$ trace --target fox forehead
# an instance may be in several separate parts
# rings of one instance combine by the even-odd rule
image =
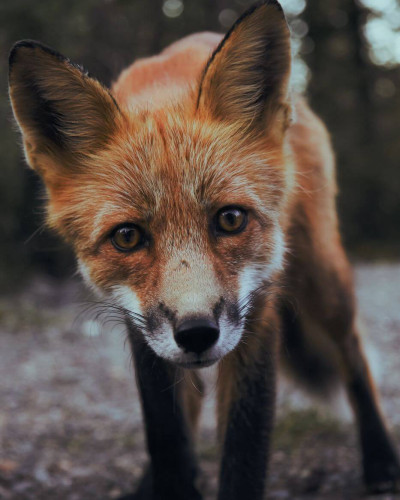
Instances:
[[[238,129],[226,125],[201,121],[177,119],[177,113],[164,114],[157,116],[144,113],[131,116],[131,124],[115,136],[109,147],[81,169],[79,179],[69,178],[57,199],[57,205],[50,205],[50,221],[57,226],[68,226],[68,220],[73,221],[75,226],[81,221],[84,225],[86,239],[89,233],[93,244],[101,234],[118,224],[129,221],[146,224],[157,221],[163,225],[183,222],[187,224],[193,216],[212,212],[227,204],[238,204],[245,207],[256,209],[260,217],[265,219],[275,216],[283,183],[282,153],[278,149],[247,142]],[[89,220],[92,228],[88,231]]]

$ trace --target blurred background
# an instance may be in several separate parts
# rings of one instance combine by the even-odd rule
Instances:
[[[292,29],[295,60],[292,81],[296,89],[306,93],[312,106],[326,122],[331,133],[337,156],[340,191],[338,202],[345,244],[353,255],[363,258],[396,257],[400,252],[400,176],[399,172],[400,152],[400,5],[396,0],[282,0]],[[110,84],[133,59],[155,53],[173,41],[192,32],[206,30],[225,32],[252,0],[75,0],[65,1],[41,0],[34,3],[29,0],[0,1],[0,149],[1,153],[0,190],[0,287],[20,286],[34,273],[45,273],[54,277],[69,276],[75,271],[71,252],[43,227],[42,187],[39,180],[25,165],[7,97],[7,56],[12,43],[24,37],[42,41],[81,64],[104,83]]]
[[[86,68],[108,86],[133,59],[155,53],[176,39],[196,31],[212,30],[224,33],[253,0],[0,0],[0,421],[0,500],[83,500],[114,499],[132,490],[140,476],[146,455],[139,400],[133,381],[128,345],[124,351],[124,329],[111,321],[73,278],[75,265],[71,250],[44,228],[43,189],[39,178],[24,164],[19,135],[12,116],[7,93],[7,57],[13,42],[25,38],[39,39]],[[337,157],[340,192],[338,203],[345,244],[355,262],[356,291],[361,315],[366,325],[364,342],[381,397],[382,407],[396,441],[400,445],[400,175],[400,3],[396,0],[281,0],[291,26],[294,52],[293,87],[306,94],[313,108],[329,126]],[[296,499],[301,500],[364,499],[356,434],[349,420],[349,410],[343,397],[336,398],[336,413],[315,403],[284,379],[279,378],[278,415],[272,451],[269,500]],[[215,499],[218,464],[214,437],[213,386],[212,372],[202,370],[209,384],[198,449],[206,483],[204,500]],[[76,302],[84,303],[80,313]]]

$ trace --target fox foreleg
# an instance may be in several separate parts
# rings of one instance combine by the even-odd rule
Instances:
[[[278,332],[274,328],[260,338],[254,332],[246,336],[245,344],[240,345],[238,349],[229,355],[220,365],[218,414],[219,420],[219,434],[222,450],[220,477],[220,486],[218,500],[241,500],[248,498],[259,500],[264,498],[265,492],[270,440],[273,425],[276,385],[276,339]]]
[[[132,348],[135,361],[136,377],[141,398],[150,463],[149,468],[145,474],[136,494],[128,498],[140,500],[201,500],[201,496],[196,487],[197,466],[192,447],[192,438],[190,432],[190,426],[186,418],[179,387],[181,371],[157,357],[142,339],[132,338]]]

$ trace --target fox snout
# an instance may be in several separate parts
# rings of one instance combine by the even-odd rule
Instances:
[[[142,332],[148,345],[160,356],[172,362],[187,368],[198,368],[211,365],[223,357],[236,346],[240,339],[242,331],[242,327],[237,305],[221,297],[215,304],[207,309],[203,307],[196,310],[182,312],[178,310],[172,310],[162,304],[150,313],[152,328],[146,332]]]
[[[187,353],[194,353],[199,355],[213,346],[217,341],[219,337],[219,328],[217,324],[213,319],[205,318],[197,318],[193,319],[188,319],[180,323],[174,332],[174,337],[177,345]]]
[[[188,368],[197,368],[211,365],[223,357],[236,346],[240,339],[243,325],[240,316],[237,298],[224,293],[216,283],[202,283],[202,292],[198,287],[200,279],[181,280],[182,287],[178,293],[179,276],[175,272],[175,282],[168,285],[169,294],[160,294],[158,305],[145,308],[145,304],[140,309],[146,320],[147,327],[138,329],[146,342],[159,356],[169,361]],[[124,303],[126,308],[129,304],[124,293],[125,298]]]

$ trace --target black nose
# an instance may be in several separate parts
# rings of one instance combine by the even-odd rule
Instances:
[[[190,319],[182,322],[178,327],[175,333],[175,339],[178,345],[187,352],[191,352],[199,354],[211,347],[217,340],[219,335],[219,329],[217,325],[213,320],[207,319]]]

